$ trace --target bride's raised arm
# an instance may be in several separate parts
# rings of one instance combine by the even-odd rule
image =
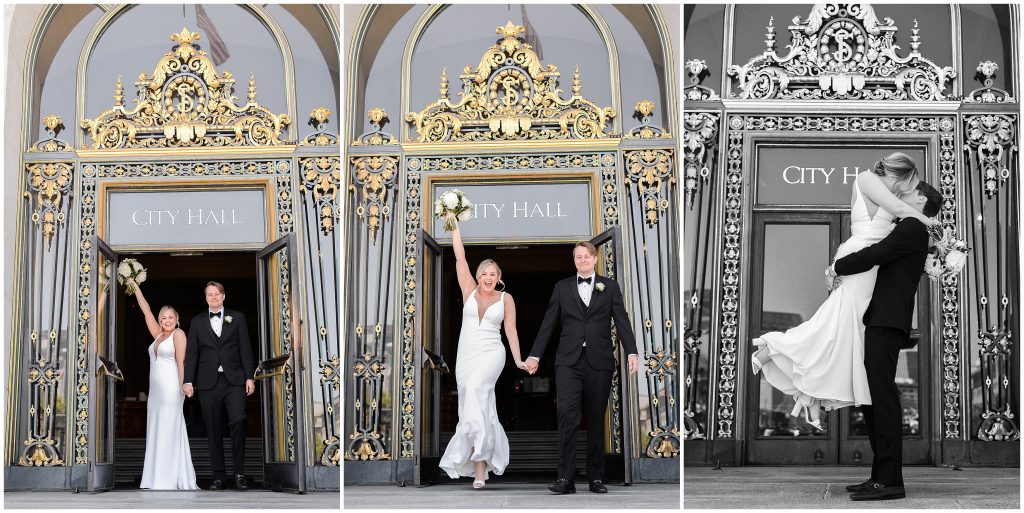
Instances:
[[[456,265],[457,277],[464,302],[477,285],[466,259],[464,246],[462,244],[460,231],[457,219],[452,213],[448,215],[455,220],[455,227],[452,233],[453,243],[453,247],[456,259]]]
[[[901,200],[891,191],[886,187],[879,176],[869,172],[862,172],[860,176],[859,187],[862,193],[870,200],[896,217],[904,218],[911,217],[917,218],[928,227],[938,223],[936,219],[928,217]]]
[[[135,296],[145,317],[146,323],[152,337],[155,339],[160,332],[160,327],[149,305],[141,291],[141,287],[137,284],[134,284]]]

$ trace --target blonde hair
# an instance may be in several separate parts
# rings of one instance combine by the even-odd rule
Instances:
[[[896,179],[893,183],[893,193],[898,197],[913,189],[914,182],[917,180],[918,174],[915,162],[907,154],[900,152],[894,152],[875,163],[873,170],[875,174],[883,178],[890,174]]]
[[[163,315],[167,311],[173,312],[176,319],[176,324],[180,324],[180,315],[178,311],[173,307],[168,305],[162,307],[159,311],[157,317],[158,324],[159,324],[159,320]]]
[[[582,241],[576,243],[574,247],[574,252],[576,248],[582,247],[586,248],[590,255],[596,257],[598,252],[594,244],[588,241]]]
[[[502,272],[500,266],[492,259],[484,259],[478,266],[477,270],[475,274],[476,281],[479,283],[480,277],[485,270],[487,266],[493,265],[498,276],[498,282],[504,286],[504,282],[501,280]]]

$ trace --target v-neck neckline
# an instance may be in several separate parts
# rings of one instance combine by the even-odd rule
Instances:
[[[478,326],[482,325],[482,322],[484,315],[485,317],[490,308],[501,301],[501,294],[499,294],[499,299],[489,305],[483,310],[483,314],[481,316],[479,306],[480,302],[476,295],[478,288],[473,290],[472,296],[475,302],[477,303],[476,308],[478,315]]]

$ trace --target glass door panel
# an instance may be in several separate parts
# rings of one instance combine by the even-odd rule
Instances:
[[[821,432],[810,425],[803,419],[791,416],[795,403],[793,397],[778,390],[768,383],[762,372],[753,377],[749,358],[754,349],[751,339],[767,332],[785,331],[810,319],[827,296],[823,271],[830,262],[840,238],[840,220],[837,214],[756,214],[754,224],[755,251],[751,276],[750,335],[744,342],[744,350],[739,352],[746,359],[740,367],[753,379],[747,379],[750,410],[747,423],[751,434],[747,457],[750,463],[803,464],[826,464],[835,463],[838,419],[835,412],[821,412]]]

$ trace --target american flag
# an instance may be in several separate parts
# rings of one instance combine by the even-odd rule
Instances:
[[[214,65],[219,66],[229,58],[230,54],[224,41],[215,28],[212,21],[205,10],[201,5],[196,5],[196,13],[197,25],[205,34],[209,41],[209,52],[213,61]]]
[[[525,4],[520,4],[524,30],[524,38],[527,44],[531,46],[537,55],[539,59],[543,60],[542,50],[538,35],[536,31],[528,19]]]

